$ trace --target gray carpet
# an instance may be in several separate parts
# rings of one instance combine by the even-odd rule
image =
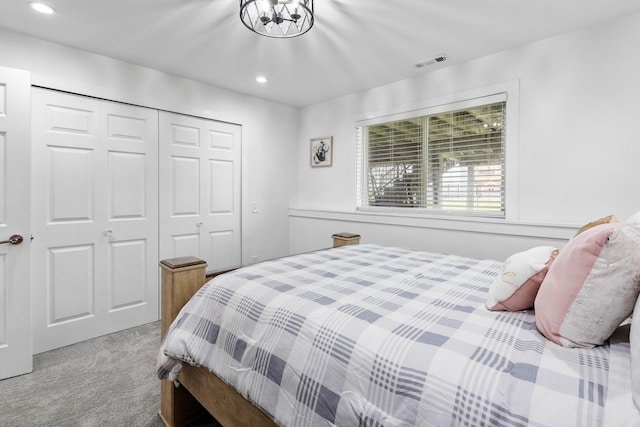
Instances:
[[[0,427],[57,426],[122,426],[159,427],[164,425],[158,416],[160,384],[154,369],[160,342],[160,322],[148,324],[34,356],[34,371],[29,374],[0,381]],[[204,426],[216,426],[215,420],[207,419],[193,425]]]

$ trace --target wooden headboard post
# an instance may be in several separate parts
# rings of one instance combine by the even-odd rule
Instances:
[[[333,243],[333,248],[338,247],[350,245],[359,245],[361,236],[358,234],[352,233],[342,232],[340,233],[336,233],[332,235]]]
[[[169,327],[181,309],[206,281],[206,262],[195,257],[183,257],[160,261],[161,273],[161,336],[163,340]],[[160,416],[165,425],[172,427],[182,426],[195,419],[200,417],[206,412],[193,396],[183,386],[177,387],[169,380],[162,380],[161,385],[161,393]]]
[[[192,256],[163,260],[160,262],[161,272],[161,337],[163,339],[170,325],[176,317],[180,310],[206,281],[206,269],[207,263],[203,260]]]

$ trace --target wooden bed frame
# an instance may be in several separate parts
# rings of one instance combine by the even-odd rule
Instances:
[[[205,369],[192,367],[185,363],[178,377],[179,387],[169,380],[161,380],[161,389],[160,418],[169,427],[183,426],[209,413],[221,424],[226,427],[244,427],[255,426],[276,427],[275,423],[265,414],[216,376]],[[206,262],[192,256],[160,261],[162,274],[161,285],[161,336],[163,339],[170,325],[184,305],[208,279],[206,275]]]
[[[184,426],[209,413],[224,427],[277,427],[277,423],[219,378],[205,369],[193,367],[185,363],[178,377],[179,387],[169,380],[161,380],[161,391],[160,416],[165,425],[172,427]],[[206,276],[206,262],[195,257],[183,257],[160,261],[160,265],[162,273],[161,284],[161,338],[164,339],[169,327],[184,305],[212,276]],[[359,243],[360,235],[348,233],[337,233],[332,236],[334,247]]]

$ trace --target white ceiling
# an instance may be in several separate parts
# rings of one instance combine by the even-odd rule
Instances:
[[[0,5],[0,27],[178,75],[213,85],[296,106],[302,106],[388,83],[548,37],[619,16],[640,11],[640,1],[633,0],[315,0],[316,22],[308,33],[294,39],[273,39],[253,34],[239,20],[239,0],[45,0],[59,12],[51,17],[31,11],[27,0],[1,0]],[[413,66],[416,62],[445,53],[448,61],[418,70]],[[254,81],[258,75],[265,75],[270,82],[262,86]]]

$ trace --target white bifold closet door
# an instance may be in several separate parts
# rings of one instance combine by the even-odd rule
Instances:
[[[164,259],[192,255],[208,261],[207,271],[217,271],[239,266],[241,262],[241,213],[240,209],[241,173],[241,127],[237,125],[164,112],[160,112],[160,258]]]
[[[145,323],[158,320],[158,111],[42,89],[34,88],[32,92],[32,232],[35,238],[32,245],[33,336],[34,354]]]

